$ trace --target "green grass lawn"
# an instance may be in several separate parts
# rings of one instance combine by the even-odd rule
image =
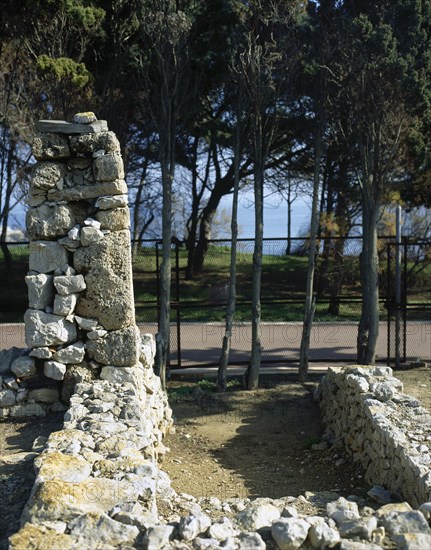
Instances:
[[[223,291],[229,283],[230,247],[211,245],[208,250],[203,270],[190,281],[185,278],[187,259],[187,250],[179,248],[178,270],[175,269],[175,250],[172,254],[173,267],[171,295],[172,303],[172,320],[176,320],[178,303],[177,296],[179,291],[180,317],[182,321],[225,321],[225,306],[213,296]],[[288,256],[279,253],[263,255],[261,296],[262,304],[262,321],[287,322],[302,321],[304,304],[307,263],[307,256]],[[14,259],[11,268],[6,268],[0,251],[0,276],[3,284],[0,288],[0,322],[20,322],[27,306],[27,290],[24,279],[28,268],[28,247],[17,245],[10,247]],[[144,247],[139,249],[133,260],[134,287],[137,321],[157,322],[157,261],[155,248]],[[317,303],[315,321],[358,321],[360,314],[359,256],[345,256],[342,274],[343,282],[339,315],[335,316],[328,313],[328,293],[323,293]],[[248,322],[251,318],[252,278],[253,256],[249,246],[240,246],[237,258],[237,307],[235,320]],[[428,265],[410,285],[412,296],[416,302],[431,302],[430,284],[431,269]],[[324,264],[319,258],[316,273],[316,288],[321,284],[320,275]],[[381,294],[385,293],[386,285],[385,265],[382,261]],[[380,312],[385,315],[384,303]]]

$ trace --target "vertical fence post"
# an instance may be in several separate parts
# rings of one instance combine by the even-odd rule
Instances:
[[[404,244],[403,272],[403,294],[402,298],[403,318],[403,361],[406,362],[407,358],[407,296],[408,296],[407,292],[408,284],[407,280],[408,266],[408,254],[407,256],[408,248],[408,243],[407,240]]]
[[[176,242],[175,245],[176,272],[176,314],[177,336],[177,367],[181,369],[181,323],[180,300],[180,276],[179,253],[179,242]]]
[[[401,362],[401,208],[398,204],[396,208],[396,251],[395,274],[395,300],[396,312],[395,335],[395,367],[399,369]]]
[[[157,293],[157,320],[158,332],[160,329],[160,272],[159,251],[159,241],[156,241],[155,245],[156,259],[156,271]]]
[[[387,248],[387,286],[386,290],[387,310],[387,365],[390,366],[391,362],[391,312],[392,308],[391,287],[391,244],[388,242],[386,246]]]

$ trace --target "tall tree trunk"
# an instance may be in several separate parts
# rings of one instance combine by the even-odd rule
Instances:
[[[247,389],[252,390],[258,388],[261,362],[261,354],[262,350],[261,339],[261,289],[262,267],[263,243],[263,191],[264,169],[263,135],[262,120],[260,113],[256,115],[255,128],[255,137],[254,191],[255,211],[255,231],[253,261],[252,284],[252,343],[250,363],[246,373],[246,383]]]
[[[217,379],[217,387],[218,391],[225,391],[227,386],[227,370],[231,347],[233,324],[236,306],[236,273],[237,250],[238,228],[237,218],[238,210],[238,202],[240,175],[241,138],[240,134],[241,130],[239,121],[237,121],[235,145],[234,158],[234,184],[232,205],[231,226],[231,244],[230,267],[230,275],[228,301],[226,313],[225,332],[223,339],[222,350],[219,365]]]
[[[363,241],[362,252],[360,257],[361,267],[362,305],[360,322],[358,327],[357,350],[357,363],[366,365],[374,364],[379,328],[379,297],[378,272],[377,227],[379,212],[379,203],[375,199],[373,191],[373,182],[371,176],[362,193],[362,223]]]
[[[171,249],[172,227],[172,186],[175,169],[175,125],[176,121],[174,100],[170,96],[169,89],[165,83],[161,93],[160,137],[160,163],[162,176],[163,194],[162,221],[162,258],[160,272],[160,304],[159,331],[157,338],[156,372],[160,376],[162,387],[166,389],[166,373],[169,360],[170,338],[170,302],[171,280]]]
[[[306,380],[308,373],[308,356],[309,352],[311,331],[315,310],[315,300],[313,294],[314,280],[316,257],[316,246],[319,221],[319,198],[320,176],[320,166],[322,154],[322,136],[323,124],[320,120],[316,138],[314,166],[313,185],[312,209],[310,231],[310,243],[306,284],[306,294],[304,312],[304,318],[300,349],[299,379],[303,381]]]

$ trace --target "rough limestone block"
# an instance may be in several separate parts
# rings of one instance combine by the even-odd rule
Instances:
[[[124,178],[124,169],[122,160],[121,155],[117,154],[112,154],[110,153],[103,156],[96,158],[93,163],[93,167],[96,179],[96,181],[100,182],[109,181],[113,181]]]
[[[41,347],[67,343],[77,340],[77,332],[75,324],[59,316],[42,312],[43,311],[28,309],[24,315],[26,343],[28,347]]]
[[[90,111],[85,112],[77,113],[76,113],[73,118],[73,122],[79,124],[88,124],[97,121],[97,118],[94,112]]]
[[[36,130],[41,133],[73,134],[87,134],[108,131],[107,122],[104,120],[97,120],[89,124],[80,124],[57,120],[41,120],[36,123]]]
[[[53,308],[53,313],[56,315],[65,316],[65,317],[73,313],[75,309],[77,301],[78,295],[76,294],[70,294],[65,296],[57,295],[55,296]]]
[[[35,485],[22,516],[22,524],[29,522],[39,523],[43,521],[51,521],[59,519],[68,522],[77,517],[84,514],[93,514],[99,512],[108,512],[115,506],[120,505],[125,502],[133,502],[135,496],[128,481],[116,480],[105,478],[95,478],[82,482],[73,484],[73,491],[71,491],[71,483],[60,480],[48,481]]]
[[[29,275],[25,277],[25,279],[28,289],[29,307],[33,309],[39,309],[44,310],[47,306],[52,305],[54,297],[54,292],[53,279],[52,275],[39,274],[37,275]]]
[[[128,205],[128,195],[118,195],[116,196],[110,196],[100,197],[96,202],[95,206],[101,210],[109,210],[115,208],[119,208],[124,207]]]
[[[38,348],[34,348],[34,349],[30,351],[29,356],[34,357],[40,359],[48,359],[52,357],[52,353],[50,349],[47,347],[42,347]]]
[[[85,349],[84,344],[81,340],[54,353],[54,360],[66,364],[78,364],[82,362],[84,358],[85,353]]]
[[[35,364],[35,359],[31,357],[27,356],[21,356],[14,360],[11,366],[11,370],[17,378],[25,378],[33,376],[37,372]]]
[[[59,391],[55,388],[40,388],[29,391],[28,398],[35,401],[44,403],[49,404],[53,403],[59,400]]]
[[[76,307],[76,312],[79,316],[92,318],[96,317],[104,328],[108,330],[117,330],[135,323],[134,310],[134,303],[132,282],[130,242],[130,232],[125,230],[106,235],[103,240],[78,249],[74,255],[74,268],[79,272],[85,274],[86,290],[81,294],[80,299]]]
[[[10,389],[2,389],[4,390],[0,390],[0,407],[10,407],[16,404],[16,395],[14,391]]]
[[[54,285],[58,293],[63,296],[74,293],[83,291],[86,287],[86,283],[82,274],[77,275],[61,276],[54,276]]]
[[[31,185],[33,189],[45,191],[55,188],[58,182],[66,175],[67,167],[64,163],[44,161],[36,164],[33,169]]]
[[[105,237],[104,233],[100,229],[90,226],[86,227],[83,227],[80,234],[81,238],[81,246],[88,246],[93,243],[100,241]]]
[[[88,356],[93,359],[104,365],[123,366],[133,366],[139,361],[140,341],[139,331],[136,326],[132,326],[125,329],[111,332],[102,339],[87,342],[86,347]]]
[[[44,375],[49,378],[56,380],[63,380],[66,372],[66,366],[58,361],[46,361],[44,364]]]
[[[39,161],[48,160],[58,160],[68,158],[70,155],[70,151],[67,139],[65,137],[55,134],[46,133],[44,134],[40,134],[35,137],[32,149],[34,157]]]
[[[103,210],[99,211],[96,215],[96,219],[101,223],[101,229],[113,231],[118,231],[124,229],[128,229],[130,226],[130,213],[128,207],[125,207],[112,210]]]
[[[120,145],[116,136],[113,132],[110,131],[106,132],[102,132],[94,134],[88,134],[71,137],[70,143],[71,151],[75,154],[84,154],[91,155],[96,151],[103,150],[107,153],[120,153]]]
[[[18,418],[27,417],[31,417],[35,416],[40,417],[46,416],[46,412],[44,408],[40,404],[36,403],[20,403],[10,409],[10,416]]]
[[[68,255],[66,251],[62,246],[55,242],[45,241],[34,241],[30,243],[29,269],[41,273],[49,273],[67,264],[68,259]]]
[[[48,193],[48,200],[53,201],[77,201],[97,198],[103,195],[124,195],[127,191],[127,183],[123,180],[118,180],[116,181],[102,182],[91,185],[81,185],[61,190],[55,190],[51,189]]]

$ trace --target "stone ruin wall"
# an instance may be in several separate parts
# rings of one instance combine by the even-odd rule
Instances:
[[[431,500],[431,414],[423,408],[418,400],[403,393],[403,383],[394,376],[391,367],[380,367],[352,366],[350,367],[331,367],[323,378],[317,393],[327,436],[330,442],[341,445],[348,450],[354,460],[361,463],[365,471],[365,480],[368,484],[381,486],[400,498],[407,500],[414,508]]]
[[[159,455],[166,452],[162,440],[172,424],[170,409],[159,379],[153,372],[155,345],[151,335],[141,335],[135,323],[127,192],[119,143],[114,133],[108,131],[106,123],[86,114],[75,116],[75,122],[40,121],[33,149],[37,163],[34,167],[30,189],[29,209],[26,220],[30,246],[29,271],[26,278],[30,305],[24,316],[27,350],[14,348],[0,352],[0,412],[2,417],[42,416],[51,411],[65,411],[63,430],[51,434],[35,462],[36,480],[21,520],[22,528],[11,540],[11,548],[47,548],[106,547],[107,541],[94,541],[95,523],[113,539],[112,528],[121,530],[116,537],[119,545],[135,539],[139,530],[133,522],[144,525],[157,521],[156,494],[171,495],[169,478],[157,467]],[[74,527],[70,520],[80,518]]]
[[[107,130],[106,122],[92,120],[96,117],[77,116],[78,123],[65,123],[57,121],[40,121],[37,126],[39,133],[34,141],[33,152],[38,162],[34,168],[30,189],[29,208],[26,221],[30,246],[29,269],[26,279],[30,306],[24,316],[26,342],[30,353],[15,349],[3,354],[2,369],[4,387],[0,395],[3,416],[43,415],[48,410],[61,410],[68,402],[76,382],[97,378],[114,379],[117,368],[132,367],[138,364],[140,352],[140,334],[135,324],[127,191],[119,143],[114,133]]]
[[[172,424],[171,412],[159,380],[153,372],[155,346],[151,335],[140,335],[135,324],[130,254],[129,217],[122,161],[118,141],[103,122],[79,115],[74,123],[42,122],[33,149],[38,162],[34,170],[27,223],[30,240],[30,270],[26,280],[29,291],[29,310],[25,313],[26,350],[13,349],[0,352],[0,372],[3,388],[0,392],[0,412],[3,417],[43,415],[50,411],[66,410],[63,429],[50,435],[47,441],[34,449],[40,453],[34,463],[36,479],[22,516],[20,531],[10,538],[10,550],[33,548],[72,549],[149,548],[204,549],[326,548],[338,545],[341,550],[378,549],[388,546],[408,549],[431,547],[431,531],[424,516],[431,510],[431,502],[414,511],[407,503],[389,504],[376,511],[329,493],[250,501],[235,499],[222,503],[215,498],[201,499],[174,493],[167,475],[158,468],[158,457],[166,451],[162,441]],[[417,507],[430,499],[431,484],[429,448],[431,417],[414,399],[401,393],[402,385],[387,368],[330,368],[317,393],[330,442],[345,445],[366,470],[366,482],[385,486]],[[169,510],[163,517],[157,509],[158,500]]]

